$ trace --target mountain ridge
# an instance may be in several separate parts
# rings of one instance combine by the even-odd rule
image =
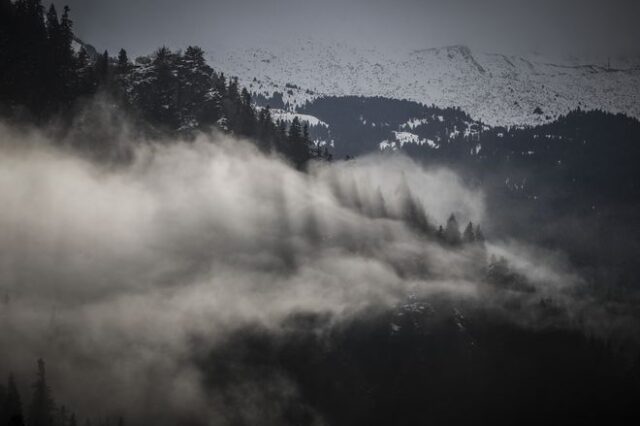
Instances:
[[[599,109],[614,113],[623,113],[640,119],[640,56],[615,57],[600,64],[596,58],[584,57],[549,58],[535,53],[528,56],[480,52],[463,45],[456,45],[394,53],[390,54],[371,48],[358,48],[342,43],[327,43],[305,40],[284,46],[258,47],[229,50],[209,50],[207,56],[214,67],[230,75],[236,75],[253,93],[269,97],[275,92],[282,93],[284,102],[293,110],[306,102],[325,96],[381,96],[396,99],[404,99],[441,107],[458,107],[468,112],[472,118],[493,126],[533,125],[548,122],[575,109]]]

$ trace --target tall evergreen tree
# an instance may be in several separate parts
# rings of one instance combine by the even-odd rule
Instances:
[[[64,107],[69,107],[76,95],[75,90],[76,88],[74,82],[75,77],[74,54],[72,44],[74,36],[72,28],[73,24],[69,16],[70,10],[68,6],[65,6],[63,12],[60,22],[59,35],[56,46],[57,46],[56,53],[57,57],[56,60],[62,88],[62,96],[60,100]]]
[[[472,222],[469,222],[464,231],[462,237],[463,242],[467,243],[471,243],[475,241],[476,237],[474,231]]]
[[[110,71],[110,62],[109,55],[107,50],[105,50],[102,55],[99,56],[95,64],[95,73],[97,81],[99,85],[104,85],[108,82]]]
[[[36,380],[33,385],[33,389],[34,391],[29,412],[28,426],[53,426],[54,403],[49,386],[46,379],[45,362],[40,358],[37,363],[37,369]]]
[[[130,67],[130,62],[126,51],[123,47],[119,52],[118,54],[117,67],[117,72],[120,74],[124,74],[128,72]]]
[[[310,160],[310,143],[308,134],[308,130],[305,130],[298,117],[294,117],[289,127],[288,138],[287,151],[285,151],[293,161],[298,168],[302,167]]]
[[[456,219],[454,214],[451,214],[447,222],[444,234],[446,241],[451,244],[456,245],[461,242],[461,236],[458,223]]]
[[[62,405],[55,410],[55,415],[53,423],[56,426],[69,426],[70,418],[69,414],[65,406],[63,405]]]
[[[251,137],[255,136],[256,130],[256,119],[254,110],[252,106],[251,100],[251,96],[247,89],[243,88],[240,95],[240,104],[239,108],[240,112],[239,119],[240,119],[239,126],[239,133],[244,136]]]
[[[10,426],[24,426],[24,419],[21,399],[13,376],[11,374],[8,379],[7,389],[3,417],[3,424]]]
[[[51,4],[46,15],[46,30],[47,36],[46,59],[46,67],[48,71],[45,75],[45,80],[46,92],[43,93],[43,104],[46,104],[47,113],[51,114],[57,111],[57,107],[63,95],[64,80],[64,76],[61,72],[60,55],[61,33],[60,25],[57,12],[54,4]]]
[[[5,408],[7,395],[7,391],[5,387],[1,382],[0,384],[0,425],[4,426],[6,424],[5,417]]]
[[[74,36],[73,31],[73,22],[70,18],[70,8],[67,6],[65,6],[63,12],[60,23],[60,33],[61,41],[60,39],[61,46],[67,56],[64,60],[71,60],[72,52],[72,44]]]
[[[0,67],[0,99],[6,99],[8,94],[7,90],[10,82],[6,80],[11,77],[8,69],[13,58],[14,54],[14,37],[15,27],[14,6],[12,0],[0,0],[0,64],[7,64],[4,66]]]
[[[81,97],[95,93],[97,86],[97,82],[96,71],[91,63],[85,47],[82,47],[79,52],[74,62],[74,70],[73,89],[75,96]]]
[[[56,44],[60,36],[60,24],[58,18],[57,12],[54,4],[52,3],[50,6],[46,16],[46,26],[47,36],[51,46],[55,48],[55,44]]]
[[[138,71],[137,78],[139,82],[135,87],[135,100],[139,109],[147,120],[153,124],[167,130],[174,130],[178,128],[180,122],[179,99],[180,84],[176,69],[178,56],[169,49],[163,46],[155,52],[150,62],[142,66]]]
[[[220,97],[214,86],[213,71],[204,58],[204,52],[200,47],[188,46],[183,55],[179,56],[176,64],[177,70],[179,90],[178,95],[178,107],[180,127],[184,129],[201,128],[215,123],[220,117]]]
[[[12,71],[11,92],[15,102],[22,104],[32,113],[37,120],[41,119],[48,105],[43,100],[43,93],[47,93],[46,79],[47,67],[47,32],[44,17],[44,9],[40,0],[18,0],[15,4],[14,13],[15,30],[13,42],[15,54],[12,61],[8,64]]]

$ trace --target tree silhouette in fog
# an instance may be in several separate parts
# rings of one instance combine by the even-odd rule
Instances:
[[[76,414],[64,405],[56,405],[46,372],[44,359],[37,359],[36,379],[31,388],[33,393],[25,415],[19,389],[13,374],[9,374],[6,387],[0,385],[0,426],[78,426],[78,420]],[[102,418],[87,418],[84,423],[91,424],[95,423],[102,426],[119,426],[125,423],[123,416],[107,416]]]
[[[456,219],[454,214],[451,214],[447,221],[446,227],[444,231],[444,235],[445,241],[452,245],[457,245],[461,243],[462,239],[458,223]]]

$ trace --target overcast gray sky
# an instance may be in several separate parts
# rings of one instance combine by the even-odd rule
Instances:
[[[206,48],[217,45],[264,44],[266,40],[303,37],[342,39],[358,44],[369,44],[415,48],[432,47],[451,44],[466,44],[486,50],[546,50],[561,49],[568,53],[572,51],[598,50],[638,52],[640,1],[632,0],[343,0],[74,0],[55,1],[57,5],[67,4],[71,7],[77,34],[100,49],[115,50],[123,46],[135,55],[145,53],[163,44],[174,48],[196,43]]]

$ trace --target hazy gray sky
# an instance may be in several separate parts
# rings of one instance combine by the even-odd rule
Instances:
[[[125,47],[135,54],[147,52],[163,44],[174,47],[197,44],[207,47],[215,45],[264,44],[266,40],[305,37],[343,39],[359,44],[403,45],[412,48],[431,47],[450,44],[466,44],[489,50],[522,49],[584,51],[590,49],[623,51],[636,50],[640,33],[637,23],[640,13],[640,2],[632,0],[386,0],[119,0],[56,0],[57,5],[70,4],[79,36],[100,48],[115,49]]]

